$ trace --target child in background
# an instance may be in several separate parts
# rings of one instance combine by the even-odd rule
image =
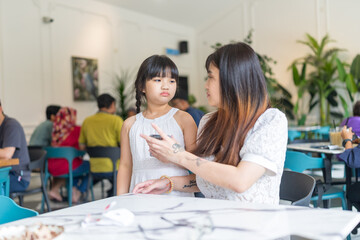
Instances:
[[[178,109],[170,107],[169,102],[174,96],[177,89],[178,75],[178,69],[171,59],[165,56],[153,55],[145,60],[140,67],[135,83],[137,115],[128,118],[124,123],[121,132],[121,156],[117,181],[117,195],[131,192],[136,184],[151,179],[156,179],[172,176],[185,176],[189,174],[188,170],[171,163],[165,163],[161,162],[152,156],[146,141],[140,137],[140,133],[148,135],[157,134],[151,124],[154,123],[161,127],[167,135],[171,136],[187,150],[191,151],[195,146],[197,127],[192,117],[187,113]],[[170,194],[181,196],[193,196],[193,193],[187,193],[175,191]],[[140,113],[140,107],[143,99],[146,99],[147,105],[146,109]]]

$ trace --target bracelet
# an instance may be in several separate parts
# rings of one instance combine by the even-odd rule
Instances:
[[[159,178],[161,179],[165,179],[169,180],[170,188],[166,193],[171,193],[172,192],[174,187],[174,183],[170,177],[166,175],[164,175]]]

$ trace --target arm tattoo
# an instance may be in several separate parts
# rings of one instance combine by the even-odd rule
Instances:
[[[183,152],[184,150],[184,148],[179,144],[175,143],[172,145],[173,151],[173,153]]]
[[[194,159],[189,157],[187,158],[186,159],[190,161],[195,161],[197,167],[198,166],[199,167],[201,165],[207,162],[207,161],[203,159],[198,157]]]
[[[197,186],[196,180],[190,180],[190,181],[188,185],[184,185],[183,188],[183,189],[186,188],[190,188],[196,186]]]

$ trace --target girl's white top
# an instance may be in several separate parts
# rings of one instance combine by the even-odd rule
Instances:
[[[129,133],[129,138],[132,157],[133,167],[130,190],[131,193],[136,184],[153,179],[159,179],[162,175],[166,175],[170,177],[175,176],[184,176],[189,175],[189,171],[171,163],[163,163],[154,157],[150,156],[149,147],[145,140],[139,136],[142,134],[149,135],[154,134],[158,134],[155,129],[150,124],[154,123],[162,129],[164,133],[170,136],[173,136],[180,145],[184,146],[184,138],[182,130],[173,116],[179,110],[173,107],[169,112],[162,116],[155,119],[148,119],[144,117],[142,113],[136,114],[136,120],[132,126]],[[188,193],[176,191],[172,191],[169,195],[184,196],[194,196],[193,193]]]
[[[277,109],[272,108],[265,111],[257,120],[252,129],[248,132],[243,146],[239,153],[241,160],[251,162],[263,166],[266,170],[265,174],[259,179],[246,191],[242,193],[237,193],[231,190],[213,184],[205,180],[198,176],[196,178],[198,187],[206,198],[225,199],[245,202],[249,202],[273,204],[279,204],[279,195],[280,183],[283,171],[284,164],[287,145],[287,120],[284,114]],[[210,115],[206,114],[202,119],[199,125],[198,134],[200,132]],[[214,156],[205,158],[213,162]]]

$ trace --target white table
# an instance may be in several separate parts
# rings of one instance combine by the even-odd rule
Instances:
[[[332,180],[331,171],[331,160],[333,155],[340,154],[346,150],[340,146],[339,149],[332,149],[334,150],[327,149],[317,148],[317,146],[325,146],[330,145],[330,142],[314,142],[312,143],[299,143],[289,144],[287,145],[287,149],[305,152],[321,153],[325,154],[325,159],[324,157],[325,163],[325,169],[323,170],[323,174],[325,182],[326,183],[331,184]]]
[[[137,195],[129,194],[96,201],[40,215],[36,217],[25,219],[1,226],[18,225],[28,225],[40,222],[46,224],[63,225],[66,231],[58,237],[57,240],[66,239],[172,239],[271,239],[292,235],[297,235],[312,239],[344,239],[357,224],[360,220],[360,214],[355,212],[324,209],[316,209],[297,207],[284,205],[274,206],[258,204],[247,204],[233,201],[196,198],[175,197],[159,195]],[[80,225],[86,215],[100,216],[106,206],[114,201],[117,203],[113,208],[126,208],[135,214],[135,221],[129,227],[109,226],[95,226],[84,228]]]

